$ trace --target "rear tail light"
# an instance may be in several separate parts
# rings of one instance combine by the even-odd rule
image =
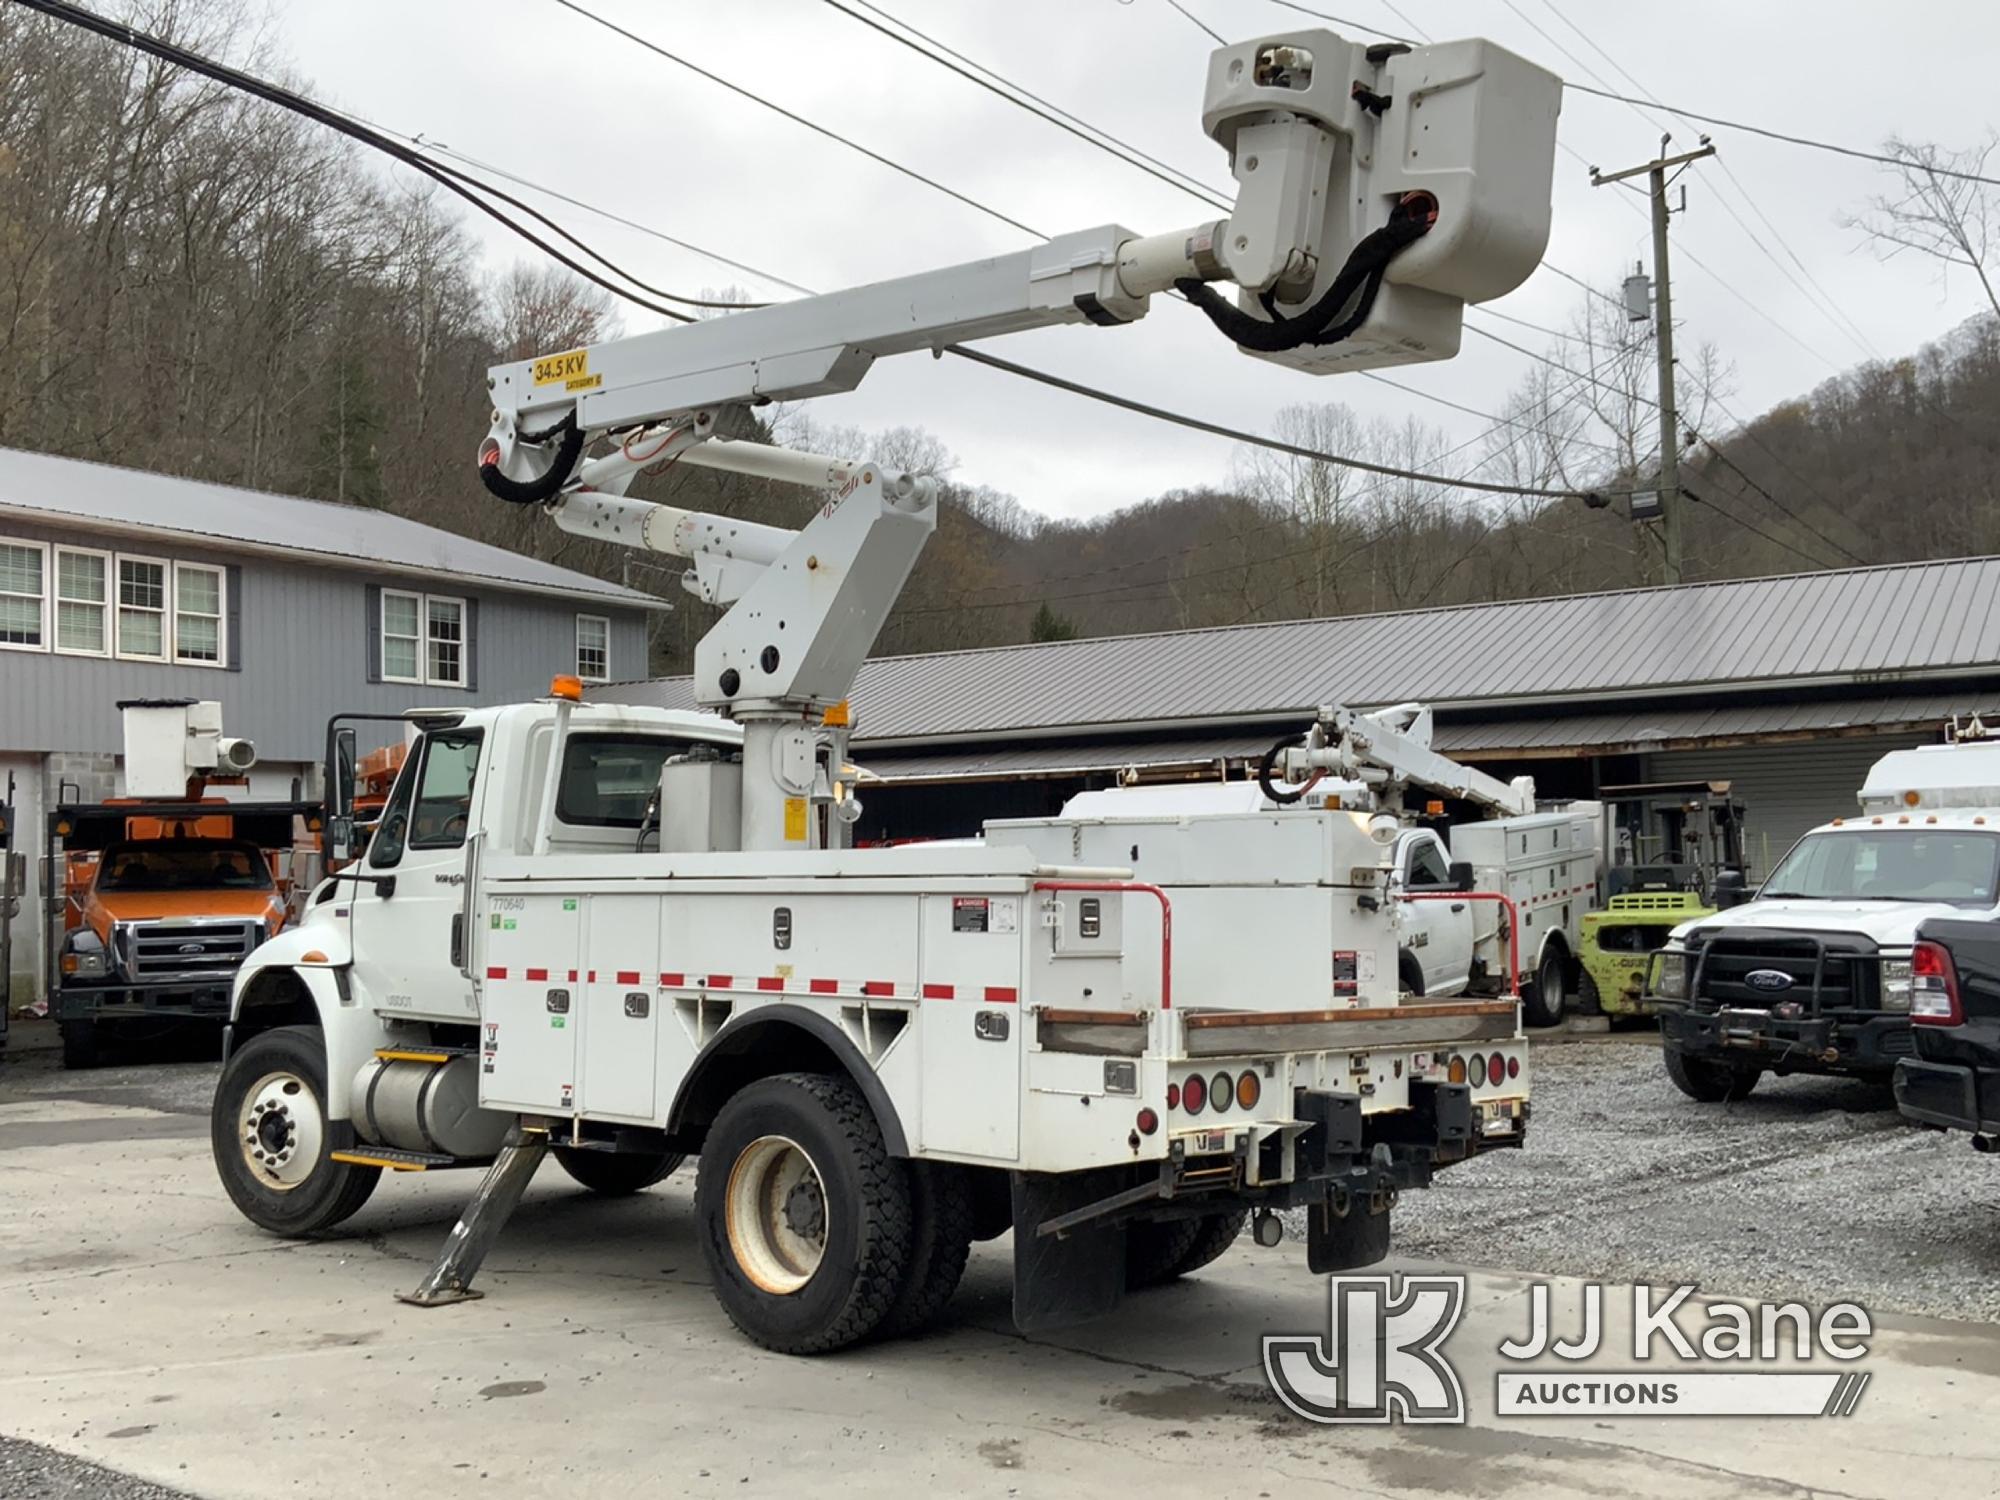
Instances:
[[[1148,1136],[1156,1133],[1160,1123],[1158,1114],[1149,1107],[1144,1107],[1138,1113],[1136,1119],[1137,1128],[1141,1134]]]
[[[1181,1089],[1181,1100],[1189,1114],[1199,1114],[1207,1103],[1207,1084],[1201,1076],[1193,1075],[1187,1079]]]
[[[1506,1068],[1507,1077],[1511,1080],[1518,1078],[1520,1071],[1520,1063],[1518,1057],[1511,1056],[1507,1059]]]
[[[1181,1101],[1181,1089],[1178,1083],[1168,1082],[1165,1096],[1167,1108],[1171,1110],[1178,1108]]]
[[[1470,1060],[1468,1068],[1468,1080],[1471,1085],[1476,1087],[1486,1081],[1486,1060],[1483,1054],[1474,1054]]]
[[[1247,1069],[1239,1077],[1236,1084],[1236,1101],[1241,1109],[1250,1110],[1256,1107],[1261,1097],[1261,1082],[1255,1070]]]
[[[1218,1072],[1211,1080],[1209,1086],[1211,1105],[1215,1112],[1227,1112],[1234,1097],[1234,1081],[1227,1072]]]
[[[1919,941],[1913,949],[1910,962],[1912,978],[1910,1014],[1912,1023],[1949,1026],[1962,1024],[1964,1019],[1955,966],[1948,951],[1935,942]]]
[[[1447,1065],[1447,1077],[1449,1082],[1453,1084],[1462,1084],[1466,1082],[1467,1076],[1467,1066],[1465,1058],[1460,1055],[1451,1055]]]
[[[1507,1075],[1507,1061],[1501,1054],[1493,1054],[1488,1061],[1488,1081],[1495,1085],[1501,1084]]]

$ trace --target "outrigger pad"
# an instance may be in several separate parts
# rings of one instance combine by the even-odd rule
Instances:
[[[1039,1235],[1039,1224],[1107,1198],[1130,1186],[1130,1169],[1109,1168],[1064,1174],[1012,1173],[1014,1264],[1013,1321],[1022,1333],[1034,1333],[1083,1323],[1115,1310],[1125,1293],[1126,1233],[1123,1224],[1085,1223],[1059,1234]]]
[[[1331,1195],[1308,1212],[1308,1266],[1313,1274],[1329,1274],[1376,1264],[1388,1256],[1391,1236],[1391,1209],[1371,1210],[1365,1199],[1356,1197],[1344,1218],[1333,1214]]]

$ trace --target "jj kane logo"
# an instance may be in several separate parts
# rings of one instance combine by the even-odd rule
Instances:
[[[1549,1283],[1530,1285],[1525,1335],[1500,1342],[1494,1406],[1502,1416],[1619,1415],[1845,1416],[1854,1412],[1871,1377],[1864,1371],[1837,1367],[1865,1357],[1872,1328],[1867,1312],[1854,1303],[1836,1303],[1815,1314],[1800,1303],[1693,1302],[1696,1287],[1632,1288],[1629,1353],[1636,1369],[1602,1369],[1598,1355],[1617,1356],[1618,1344],[1607,1336],[1603,1285],[1583,1283],[1574,1337],[1557,1335]],[[1329,1277],[1327,1322],[1323,1333],[1265,1335],[1262,1346],[1265,1375],[1286,1408],[1313,1423],[1465,1423],[1464,1383],[1444,1347],[1466,1310],[1467,1280],[1464,1276]]]

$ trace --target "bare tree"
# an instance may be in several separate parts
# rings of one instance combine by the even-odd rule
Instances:
[[[1996,316],[2000,314],[2000,295],[1989,272],[1992,239],[2000,214],[2000,200],[1989,185],[1963,174],[1986,175],[1987,163],[2000,143],[2000,132],[1990,132],[1982,144],[1955,151],[1930,143],[1907,142],[1893,136],[1882,149],[1896,160],[1899,191],[1873,198],[1870,213],[1848,222],[1873,238],[1885,259],[1910,250],[1937,260],[1946,269],[1955,264],[1971,269]]]

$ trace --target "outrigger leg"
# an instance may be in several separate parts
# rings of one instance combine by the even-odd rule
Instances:
[[[470,1286],[502,1227],[515,1209],[549,1148],[547,1127],[514,1125],[468,1206],[450,1232],[434,1266],[420,1286],[411,1292],[398,1294],[398,1301],[422,1307],[440,1306],[483,1297]]]

